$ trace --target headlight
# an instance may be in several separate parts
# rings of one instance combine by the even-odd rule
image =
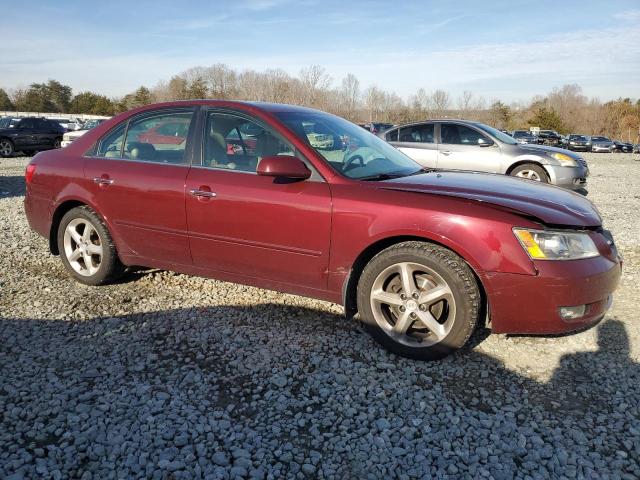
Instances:
[[[70,139],[69,135],[65,133],[64,135],[63,133],[63,140],[67,141],[71,140]]]
[[[587,233],[553,231],[525,229],[521,228],[514,228],[513,232],[525,250],[532,259],[539,260],[571,260],[589,258],[600,256],[597,248],[593,241]]]
[[[575,145],[575,141],[571,141],[569,142],[571,145]]]
[[[577,166],[577,163],[575,159],[568,155],[561,153],[554,153],[550,155],[555,159],[558,160],[561,166],[569,167],[573,167]]]

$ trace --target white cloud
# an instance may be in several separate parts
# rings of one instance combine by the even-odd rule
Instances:
[[[628,10],[616,13],[612,15],[613,19],[631,22],[636,22],[640,21],[640,9],[633,10]]]

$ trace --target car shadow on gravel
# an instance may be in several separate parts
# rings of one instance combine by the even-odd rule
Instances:
[[[26,191],[24,176],[0,176],[0,199],[7,198],[24,196]]]
[[[504,363],[475,349],[488,331],[477,331],[470,346],[439,362],[417,362],[386,353],[352,323],[334,313],[297,306],[267,303],[248,306],[238,305],[180,309],[76,321],[37,319],[0,319],[0,411],[0,451],[24,452],[28,458],[65,454],[76,473],[115,467],[114,461],[92,453],[96,442],[115,436],[122,442],[136,442],[153,455],[173,447],[173,457],[182,458],[176,446],[205,445],[207,459],[216,451],[232,452],[235,448],[246,448],[244,438],[259,438],[270,447],[257,462],[272,465],[281,460],[268,456],[287,443],[305,451],[333,448],[331,438],[348,435],[365,425],[373,434],[351,436],[350,444],[373,442],[389,427],[400,425],[405,433],[441,449],[442,431],[473,429],[479,435],[508,420],[515,425],[534,425],[543,442],[551,442],[558,430],[567,431],[579,439],[598,435],[612,452],[633,452],[623,425],[634,421],[640,399],[640,368],[629,356],[629,340],[623,323],[614,318],[597,326],[599,350],[565,355],[549,382],[538,382],[505,367]],[[515,431],[504,431],[500,440],[513,445],[513,453],[500,459],[517,470],[530,450],[520,443]],[[603,416],[621,423],[618,430],[596,433],[578,424],[586,418],[595,425]],[[371,467],[363,460],[351,459],[339,477],[365,477]],[[135,476],[119,459],[117,465],[123,476]],[[0,459],[0,473],[10,475],[13,469]],[[367,412],[383,415],[384,421],[367,418]],[[205,433],[212,428],[222,429],[209,438]],[[327,443],[313,444],[325,435]],[[360,427],[351,422],[357,415]],[[126,436],[135,431],[135,441]]]

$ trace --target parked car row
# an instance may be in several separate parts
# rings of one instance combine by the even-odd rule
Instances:
[[[630,143],[613,140],[603,136],[591,136],[579,134],[571,134],[564,136],[552,130],[541,130],[537,132],[529,130],[515,130],[511,131],[503,130],[499,131],[509,134],[520,144],[538,144],[562,147],[574,151],[590,152],[619,153],[630,153],[634,151],[634,145]]]
[[[10,157],[17,151],[21,151],[27,155],[32,155],[37,151],[58,148],[61,146],[62,138],[66,130],[58,122],[48,119],[32,117],[27,117],[23,118],[4,118],[0,119],[0,156],[5,157]]]
[[[87,120],[83,122],[60,118],[28,117],[15,118],[11,117],[2,117],[0,121],[0,156],[5,157],[11,156],[16,152],[21,151],[26,155],[31,155],[38,151],[67,146],[76,138],[80,136],[90,129],[101,123],[104,119]]]
[[[589,151],[599,153],[630,153],[634,152],[634,144],[627,142],[623,142],[616,140],[612,140],[604,136],[591,136],[576,134],[571,134],[567,136],[564,146],[568,149],[575,151]]]

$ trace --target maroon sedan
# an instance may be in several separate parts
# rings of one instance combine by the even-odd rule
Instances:
[[[130,265],[141,265],[259,286],[343,304],[349,317],[357,314],[377,341],[397,354],[424,359],[439,358],[464,345],[478,323],[488,321],[494,333],[558,333],[579,330],[600,320],[608,308],[621,273],[621,259],[594,206],[584,197],[560,188],[501,175],[426,170],[387,143],[346,120],[319,111],[287,105],[200,100],[152,105],[122,114],[96,127],[67,148],[39,153],[27,167],[25,208],[31,227],[49,240],[50,251],[59,256],[70,274],[83,284],[98,285],[114,280]],[[153,143],[154,136],[143,134],[163,123],[186,124],[186,141],[179,144]],[[309,132],[331,132],[334,147],[317,149],[308,140]],[[229,156],[228,143],[256,143]]]

